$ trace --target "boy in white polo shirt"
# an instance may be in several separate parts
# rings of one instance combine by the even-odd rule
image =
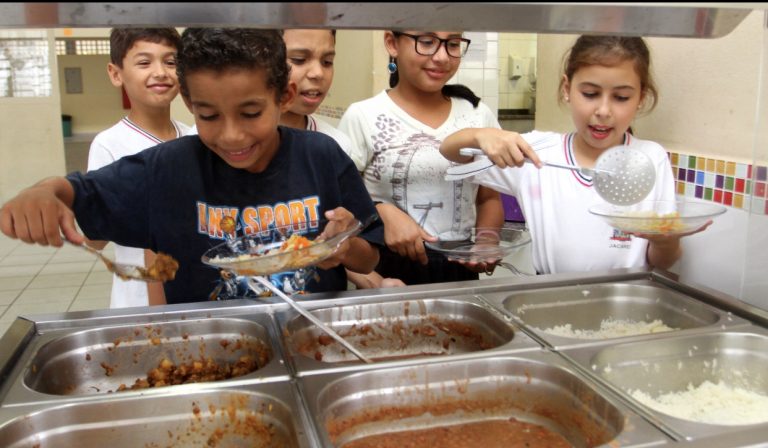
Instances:
[[[125,156],[132,155],[163,142],[186,135],[190,127],[171,119],[171,103],[180,91],[176,73],[176,57],[181,38],[175,28],[113,28],[110,35],[110,62],[107,69],[110,80],[115,87],[124,88],[131,105],[130,113],[115,125],[97,135],[91,145],[89,153],[88,171],[96,170]],[[154,305],[166,303],[162,284],[122,280],[114,274],[110,304],[111,308]],[[115,256],[118,263],[143,266],[151,264],[155,255],[153,251],[115,245]],[[94,241],[88,244],[102,249],[108,242]]]

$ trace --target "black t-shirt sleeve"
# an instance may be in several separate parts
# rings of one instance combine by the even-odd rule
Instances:
[[[92,239],[112,241],[125,246],[136,247],[149,247],[149,200],[152,184],[147,167],[152,151],[148,149],[136,155],[124,157],[97,170],[84,173],[75,172],[66,176],[74,188],[75,194],[73,208],[78,224],[88,238]]]

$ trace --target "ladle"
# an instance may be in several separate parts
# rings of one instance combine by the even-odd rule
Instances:
[[[643,152],[625,145],[620,145],[608,149],[599,156],[593,169],[571,165],[546,162],[541,162],[546,166],[577,171],[584,175],[592,178],[596,192],[606,201],[615,205],[630,205],[640,202],[649,194],[655,183],[656,175],[653,163],[649,156]],[[474,155],[481,157],[474,162],[449,168],[446,173],[445,180],[458,180],[478,174],[494,165],[492,161],[486,157],[482,150],[474,148],[461,148],[460,154],[466,156]],[[524,162],[533,163],[529,158]]]

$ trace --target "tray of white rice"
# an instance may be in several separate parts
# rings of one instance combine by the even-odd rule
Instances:
[[[755,325],[736,329],[688,335],[679,334],[653,340],[635,341],[603,347],[585,347],[563,350],[564,355],[611,388],[634,406],[649,419],[685,440],[692,440],[726,432],[736,432],[762,428],[768,442],[768,331]]]
[[[657,283],[645,280],[577,285],[517,292],[486,294],[485,298],[505,310],[521,323],[525,330],[545,344],[555,349],[576,346],[607,343],[626,338],[654,337],[662,333],[706,329],[720,329],[748,325],[747,321]]]

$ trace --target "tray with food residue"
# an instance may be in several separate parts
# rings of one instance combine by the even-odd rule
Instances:
[[[644,280],[577,285],[521,291],[513,293],[502,292],[483,294],[483,298],[505,310],[523,325],[524,329],[550,347],[556,348],[605,343],[632,337],[649,337],[663,333],[702,329],[718,329],[749,324],[747,320],[729,314],[660,284]]]
[[[339,448],[381,448],[411,446],[466,447],[483,446],[575,447],[616,446],[644,446],[668,440],[636,414],[600,390],[599,386],[574,371],[555,352],[531,351],[513,355],[405,366],[353,373],[338,372],[301,377],[300,381],[323,446]]]
[[[332,328],[376,364],[399,361],[428,360],[449,356],[487,355],[497,350],[513,350],[540,349],[540,345],[521,332],[500,314],[470,295],[440,298],[414,299],[382,302],[370,299],[346,305],[311,309],[311,313]],[[360,361],[304,317],[289,311],[278,315],[278,323],[282,331],[287,352],[299,375],[331,368],[360,366]]]
[[[5,448],[102,447],[118,448],[153,447],[175,448],[198,447],[234,447],[277,448],[290,447],[311,448],[300,420],[300,407],[289,382],[279,382],[266,385],[250,386],[236,391],[227,389],[187,391],[183,394],[140,396],[132,396],[117,400],[95,400],[43,408],[34,405],[17,417],[0,426],[0,440]]]
[[[737,433],[753,430],[768,434],[768,331],[755,325],[720,331],[695,334],[673,334],[651,340],[635,341],[608,346],[566,349],[562,353],[589,374],[603,382],[631,403],[650,420],[683,439],[692,440],[725,433]]]
[[[45,336],[32,351],[18,383],[9,393],[5,402],[31,402],[49,399],[53,396],[78,396],[152,391],[181,384],[219,382],[228,380],[258,377],[264,381],[287,376],[287,371],[277,353],[270,321],[264,316],[257,316],[253,319],[225,318],[196,319],[161,322],[143,325],[112,326]]]

